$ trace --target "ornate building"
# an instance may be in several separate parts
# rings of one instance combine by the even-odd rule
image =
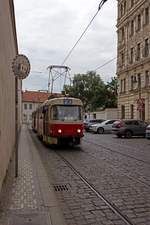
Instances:
[[[117,24],[118,40],[118,44],[117,73],[119,86],[118,89],[118,100],[119,118],[128,118],[140,119],[150,121],[150,0],[118,0],[118,19]]]

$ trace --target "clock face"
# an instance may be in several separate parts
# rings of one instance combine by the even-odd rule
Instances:
[[[25,79],[28,75],[30,71],[30,63],[27,57],[23,55],[17,55],[14,60],[12,64],[12,68],[15,76],[16,76],[20,79]]]

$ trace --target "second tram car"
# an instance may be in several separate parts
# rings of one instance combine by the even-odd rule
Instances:
[[[62,97],[58,98],[53,98],[46,101],[33,113],[33,121],[32,126],[34,131],[35,130],[36,131],[38,136],[46,143],[51,145],[55,145],[63,143],[71,143],[76,145],[80,144],[81,140],[83,136],[83,105],[80,99],[68,97]]]

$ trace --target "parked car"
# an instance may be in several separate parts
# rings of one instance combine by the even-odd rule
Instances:
[[[115,122],[114,122],[112,130],[112,133],[116,134],[118,137],[122,137],[123,136],[127,138],[131,138],[133,136],[144,136],[145,138],[145,135],[147,123],[144,122],[144,121],[131,119],[127,120],[123,119],[125,120],[119,120]]]
[[[89,131],[89,127],[93,124],[100,123],[106,120],[102,119],[94,119],[92,120],[86,120],[84,123],[84,129],[88,132]]]
[[[101,123],[94,124],[89,127],[89,130],[92,132],[100,134],[112,132],[112,127],[113,123],[117,120],[108,120],[104,121]]]
[[[146,138],[149,139],[150,139],[150,123],[146,128]]]

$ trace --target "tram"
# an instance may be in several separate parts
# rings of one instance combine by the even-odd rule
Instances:
[[[34,112],[33,111],[32,118],[32,127],[34,131],[36,131],[38,136],[47,144],[53,145],[66,144],[71,143],[75,145],[79,145],[81,143],[81,139],[83,136],[83,105],[80,99],[69,97],[61,97],[57,98],[54,98],[47,100]]]

